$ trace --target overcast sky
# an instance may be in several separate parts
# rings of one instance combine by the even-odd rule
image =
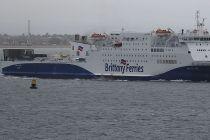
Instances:
[[[31,19],[31,32],[34,34],[55,33],[63,34],[65,33],[69,34],[78,33],[105,32],[120,31],[123,26],[126,31],[145,32],[150,32],[155,28],[162,27],[166,28],[169,27],[176,31],[178,31],[184,28],[192,28],[195,24],[194,19],[195,11],[200,10],[202,16],[207,18],[206,25],[209,30],[210,28],[210,0],[0,0],[0,33],[15,34],[27,33],[27,20]]]

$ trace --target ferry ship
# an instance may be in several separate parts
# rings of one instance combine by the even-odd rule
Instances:
[[[165,30],[163,29],[159,29],[155,30],[150,33],[132,33],[124,32],[117,34],[93,34],[89,37],[88,42],[70,42],[69,46],[61,48],[54,47],[50,48],[28,46],[26,47],[6,47],[0,49],[0,68],[2,75],[23,76],[47,78],[98,78],[126,80],[179,80],[202,81],[210,81],[210,37],[209,33],[205,27],[204,20],[200,22],[199,11],[196,14],[196,26],[194,30],[181,31],[181,33],[177,34],[170,29]]]

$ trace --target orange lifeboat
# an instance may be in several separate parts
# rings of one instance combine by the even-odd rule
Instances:
[[[99,39],[103,39],[106,38],[106,35],[94,33],[91,35],[91,38]]]
[[[166,36],[171,34],[172,32],[170,30],[158,29],[154,32],[158,35],[161,36]]]

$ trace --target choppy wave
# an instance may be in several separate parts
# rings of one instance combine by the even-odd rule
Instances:
[[[116,80],[105,81],[101,80],[86,80],[38,79],[38,89],[32,91],[29,87],[31,78],[24,78],[3,76],[5,77],[0,77],[0,114],[1,112],[0,123],[1,128],[0,137],[7,139],[96,139],[184,139],[208,139],[209,133],[209,123],[208,119],[210,115],[210,99],[209,92],[210,88],[209,84],[197,83],[180,81],[168,82],[151,82],[147,81],[135,82]]]

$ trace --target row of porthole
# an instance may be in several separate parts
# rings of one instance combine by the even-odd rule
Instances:
[[[176,58],[176,55],[152,55],[152,57],[159,57],[172,58]]]
[[[197,51],[206,51],[206,49],[197,49]]]
[[[116,54],[116,57],[124,57],[122,56],[127,57],[147,57],[149,55],[145,55],[137,54],[139,55],[134,54],[136,55],[126,54]],[[113,55],[109,54],[102,54],[102,56],[109,56],[109,57]]]
[[[177,64],[177,60],[157,60],[157,64]]]
[[[141,46],[146,45],[147,47],[147,43],[123,43],[123,45],[128,46],[132,46],[130,45],[137,46]]]
[[[164,52],[164,49],[162,48],[151,48],[151,52]]]
[[[138,37],[134,38],[135,37],[131,38],[128,38],[124,37],[123,40],[131,41],[136,40],[147,40],[147,38],[136,38]]]
[[[131,55],[129,54],[130,55],[126,54],[122,55],[124,54],[116,54],[116,57],[148,57],[148,55],[139,55],[141,54],[135,55]],[[176,58],[176,55],[150,55],[153,57],[162,57],[165,58],[163,57],[168,58]],[[106,56],[110,57],[113,55],[109,54],[102,54],[102,56]]]
[[[155,48],[151,48],[151,52],[165,52],[163,51],[173,52],[175,50],[171,49],[166,49],[160,48],[155,50]],[[164,50],[159,50],[162,49]]]
[[[131,49],[129,48],[122,48],[120,49],[121,51],[147,51],[147,49],[143,49],[135,48]],[[150,51],[154,52],[163,52],[164,50],[162,49],[153,49]],[[103,50],[112,50],[110,51],[115,50],[119,51],[119,50],[119,49],[118,49],[114,48],[116,49],[112,48],[114,49],[110,48],[111,49],[107,48],[103,48]],[[173,52],[173,49],[164,49],[166,50],[165,51],[169,51]],[[156,51],[154,51],[154,50],[155,50]]]
[[[127,60],[127,62],[142,62],[147,63],[149,61],[145,60]],[[112,60],[106,59],[108,60],[104,59],[103,58],[103,62],[121,62],[121,60]]]
[[[119,56],[123,57],[121,56],[128,57],[147,57],[147,55],[139,55],[141,54],[136,55],[132,55],[124,54],[125,55],[120,54],[122,55],[117,55],[115,56]]]
[[[123,51],[133,51],[131,50],[136,51],[145,51],[143,50],[147,51],[147,49],[143,49],[135,48],[132,49],[128,48],[122,48],[120,49],[122,52]],[[107,48],[109,47],[101,49],[104,50],[112,50],[110,51],[115,50],[119,51],[119,50],[119,49],[113,48]]]

